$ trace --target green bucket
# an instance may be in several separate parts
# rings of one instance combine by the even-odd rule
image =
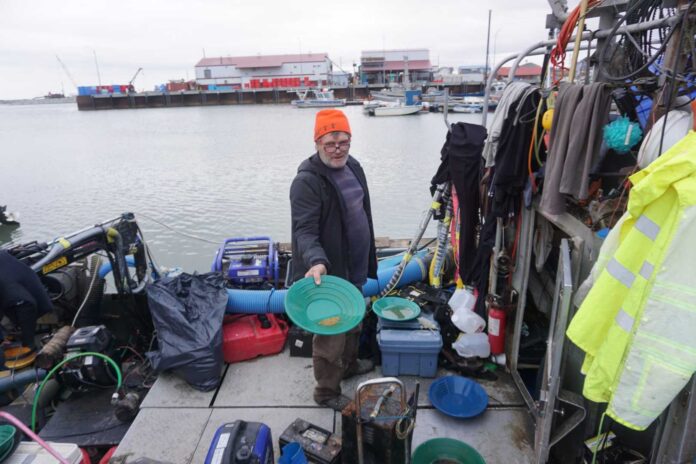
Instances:
[[[16,428],[11,425],[4,424],[0,426],[0,461],[5,459],[9,454],[13,447],[14,443],[14,439],[16,432]]]
[[[467,444],[458,440],[447,438],[437,438],[426,441],[417,447],[412,457],[412,464],[486,464],[481,455],[473,448]]]
[[[322,335],[334,335],[347,332],[357,326],[363,319],[365,312],[365,302],[364,298],[358,289],[348,281],[334,276],[324,275],[321,279],[321,285],[316,285],[312,277],[308,277],[295,282],[288,291],[285,298],[285,311],[294,324],[311,333]]]
[[[372,311],[381,318],[393,321],[406,321],[414,319],[419,316],[421,309],[417,304],[410,300],[399,297],[385,297],[372,302]]]

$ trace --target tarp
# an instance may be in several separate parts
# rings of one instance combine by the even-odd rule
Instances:
[[[204,391],[213,390],[219,385],[223,367],[222,338],[222,325],[228,298],[223,276],[219,273],[195,274],[193,275],[184,273],[174,277],[166,277],[149,286],[147,292],[150,311],[157,333],[158,351],[146,353],[154,369],[159,372],[170,370],[188,382],[192,387]]]

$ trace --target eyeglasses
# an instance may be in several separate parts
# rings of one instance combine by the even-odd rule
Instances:
[[[340,149],[340,150],[345,151],[349,149],[351,144],[350,141],[346,141],[348,142],[341,142],[337,144],[335,143],[327,143],[323,145],[324,149],[327,153],[333,153]]]

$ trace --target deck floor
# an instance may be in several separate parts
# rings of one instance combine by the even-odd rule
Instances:
[[[228,365],[222,382],[217,391],[204,393],[193,389],[177,377],[167,374],[161,375],[143,402],[139,414],[123,439],[111,462],[116,463],[132,462],[142,457],[173,464],[203,463],[215,431],[221,425],[238,419],[265,423],[271,428],[276,460],[279,456],[278,437],[297,417],[321,427],[341,434],[341,414],[315,404],[311,396],[314,384],[311,359],[290,357],[286,350],[280,354]],[[408,376],[399,377],[411,388],[417,380],[421,383],[418,414],[413,439],[413,451],[421,443],[431,438],[442,437],[454,438],[464,441],[478,450],[488,463],[532,463],[532,423],[522,398],[508,375],[500,371],[498,381],[479,381],[489,395],[489,407],[483,414],[473,419],[461,420],[446,416],[433,408],[428,399],[428,389],[433,380]],[[382,376],[379,366],[371,373],[345,381],[342,386],[344,394],[352,397],[359,382]],[[448,371],[440,370],[437,376],[448,375]]]

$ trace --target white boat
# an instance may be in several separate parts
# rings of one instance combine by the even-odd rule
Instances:
[[[401,86],[393,86],[389,89],[386,88],[379,91],[371,91],[370,94],[373,99],[384,102],[395,102],[399,100],[403,100],[405,97],[405,89]]]
[[[483,109],[483,106],[479,104],[469,103],[465,103],[463,104],[457,104],[450,109],[454,112],[461,113],[481,113]]]
[[[397,104],[390,105],[386,105],[374,107],[367,110],[369,115],[374,116],[401,116],[405,115],[418,114],[423,108],[422,104],[410,105],[403,105],[397,102]]]
[[[365,112],[369,112],[369,111],[381,106],[388,106],[388,103],[380,100],[367,100],[363,101],[363,111]]]
[[[302,92],[296,92],[299,98],[291,102],[292,105],[298,108],[310,108],[333,107],[346,106],[346,100],[334,98],[333,91],[326,90],[320,91],[312,90],[316,98],[307,98],[309,90]]]

